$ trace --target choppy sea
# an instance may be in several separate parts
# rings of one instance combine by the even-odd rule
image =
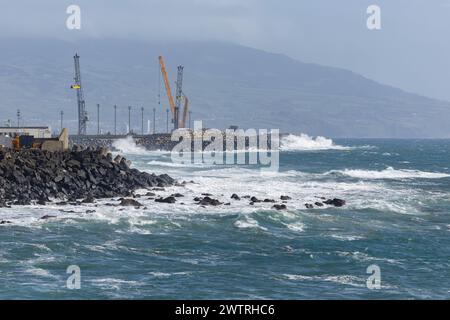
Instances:
[[[209,165],[172,163],[169,153],[161,151],[146,151],[126,140],[117,142],[116,146],[138,169],[156,173],[167,173],[180,181],[194,181],[183,186],[154,192],[161,195],[184,194],[175,204],[157,203],[145,196],[136,199],[145,205],[144,210],[107,205],[118,203],[117,199],[106,199],[81,206],[29,206],[0,209],[0,220],[9,220],[10,224],[0,225],[0,299],[93,299],[98,298],[131,299],[450,299],[450,140],[332,140],[320,137],[312,138],[306,135],[291,135],[283,138],[279,172],[262,175],[258,165]],[[256,203],[250,206],[248,198],[234,201],[229,198],[234,193],[278,200],[281,195],[288,195],[287,210],[271,210],[272,203]],[[304,204],[319,201],[320,197],[345,199],[347,204],[340,208],[328,206],[307,209]],[[192,198],[207,192],[229,206],[199,207]],[[67,286],[67,268],[73,264],[80,268],[80,289],[71,290]],[[368,266],[379,267],[379,289],[368,286]],[[57,216],[53,219],[41,220],[43,215]]]

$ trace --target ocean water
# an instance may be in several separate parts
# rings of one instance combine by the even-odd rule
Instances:
[[[180,180],[195,181],[183,187],[172,187],[156,193],[167,195],[178,192],[184,195],[176,204],[160,204],[144,196],[137,200],[146,205],[145,209],[123,208],[107,204],[117,203],[116,199],[107,199],[82,207],[34,206],[0,209],[0,220],[10,220],[11,224],[0,225],[0,298],[5,299],[110,299],[434,299],[449,299],[450,292],[450,140],[336,140],[291,135],[283,139],[279,173],[261,175],[258,166],[183,165],[172,163],[167,152],[148,152],[124,140],[116,145],[133,163],[134,167],[150,172],[167,173]],[[273,211],[270,203],[258,203],[251,206],[246,198],[236,202],[230,199],[231,193],[276,199],[283,195],[290,195],[286,211]],[[347,205],[341,208],[329,207],[306,209],[304,203],[318,201],[318,197],[346,199]],[[193,203],[193,197],[208,193],[231,205],[203,208]],[[76,290],[67,289],[68,265],[77,265],[81,270],[81,288]],[[373,264],[380,268],[381,288],[372,290],[367,287],[367,268]],[[55,219],[39,220],[43,215],[55,215]]]

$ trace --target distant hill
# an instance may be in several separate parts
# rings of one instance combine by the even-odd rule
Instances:
[[[265,128],[278,128],[283,132],[303,132],[313,135],[323,135],[333,137],[450,138],[450,103],[436,100],[405,92],[389,86],[383,85],[346,70],[299,62],[286,56],[226,43],[204,43],[151,44],[122,40],[82,40],[74,42],[49,40],[2,39],[0,55],[0,126],[9,118],[15,123],[16,111],[20,107],[25,125],[48,124],[59,129],[59,111],[64,109],[66,122],[72,132],[76,131],[76,93],[70,90],[73,77],[73,56],[76,51],[81,57],[82,76],[88,110],[90,115],[89,131],[96,132],[96,104],[100,103],[102,108],[101,125],[104,131],[113,131],[113,105],[118,104],[119,131],[124,131],[128,120],[127,105],[133,106],[133,128],[140,132],[140,106],[145,107],[146,119],[151,119],[151,108],[157,108],[158,131],[165,130],[165,110],[168,105],[163,85],[161,89],[162,106],[158,106],[158,54],[164,54],[172,82],[176,80],[176,66],[182,63],[185,67],[184,90],[190,99],[194,119],[201,119],[207,127],[223,128],[233,124],[242,127]]]

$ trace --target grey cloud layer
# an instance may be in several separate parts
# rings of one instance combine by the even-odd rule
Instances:
[[[306,61],[347,68],[382,82],[434,97],[450,99],[450,92],[446,86],[450,81],[450,45],[447,39],[450,32],[450,0],[399,0],[393,1],[375,0],[285,0],[281,1],[257,0],[121,0],[40,0],[2,1],[0,13],[0,36],[56,37],[70,40],[75,37],[133,38],[147,41],[208,40],[228,41],[281,53]],[[69,4],[79,4],[82,9],[82,30],[78,32],[67,31],[65,27],[66,9]],[[375,2],[382,7],[382,31],[369,32],[365,26],[367,6]]]

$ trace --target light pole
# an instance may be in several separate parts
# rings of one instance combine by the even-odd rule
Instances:
[[[155,134],[156,130],[156,110],[157,109],[153,108],[153,134]]]
[[[97,135],[100,135],[100,104],[97,104]]]
[[[63,129],[63,123],[64,111],[61,110],[60,113],[60,121],[61,133]]]
[[[189,113],[189,117],[188,122],[189,120],[189,129],[191,129],[191,116],[192,112],[190,110]]]
[[[141,134],[144,135],[144,107],[141,107]]]
[[[128,128],[128,134],[132,133],[131,132],[131,108],[133,107],[129,106],[128,107],[128,119],[129,117],[128,121],[129,119],[128,123],[129,127]]]
[[[169,133],[169,109],[166,109],[166,133]]]
[[[17,111],[17,127],[20,128],[20,124],[21,112],[19,108]]]

